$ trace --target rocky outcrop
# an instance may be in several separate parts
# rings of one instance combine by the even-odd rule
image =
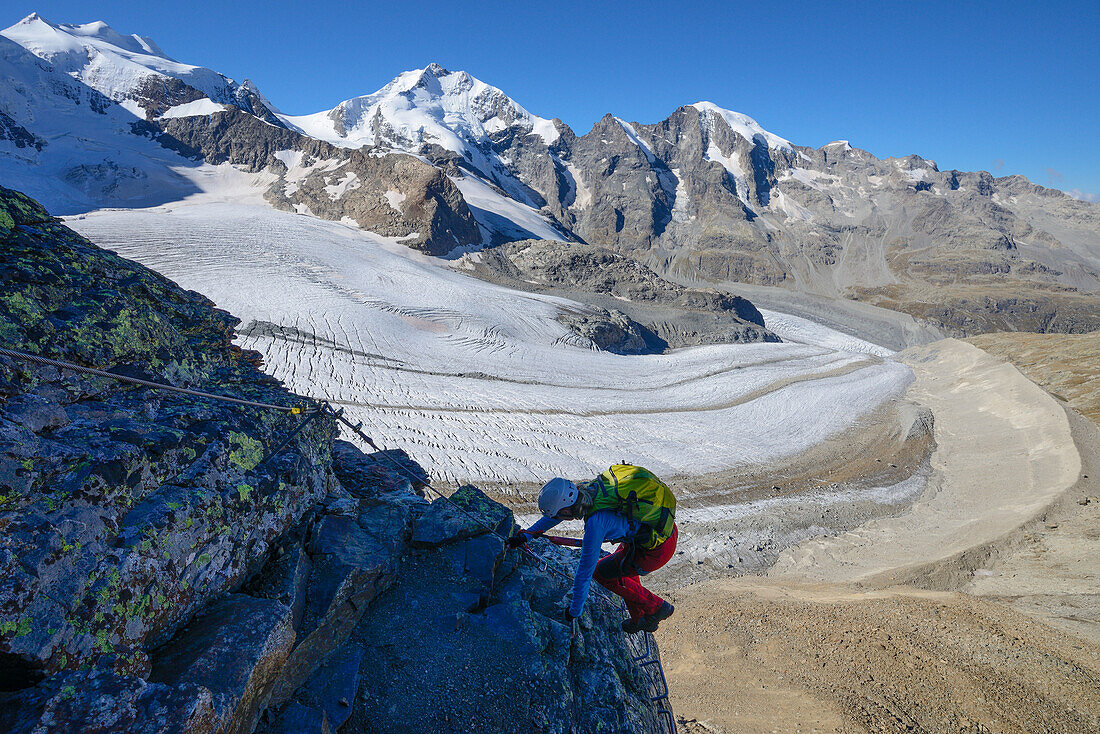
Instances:
[[[880,160],[843,142],[812,150],[743,130],[709,106],[682,107],[660,124],[641,125],[606,116],[584,137],[563,132],[550,151],[567,185],[545,186],[545,177],[518,165],[514,172],[519,179],[541,187],[549,212],[583,242],[610,248],[679,281],[722,283],[742,282],[785,287],[826,296],[855,298],[909,313],[954,334],[1006,328],[1081,331],[1099,328],[1100,298],[1100,208],[1014,177],[995,179],[987,173],[940,172],[934,162],[917,157]],[[524,160],[510,150],[508,160]]]
[[[554,294],[589,305],[589,311],[565,311],[560,319],[574,331],[604,350],[626,354],[659,353],[665,349],[703,344],[772,341],[780,340],[766,328],[762,315],[749,300],[712,289],[690,288],[666,280],[641,263],[602,247],[544,240],[525,240],[462,256],[456,266],[482,278],[520,289]]]
[[[0,356],[0,730],[15,734],[34,731],[264,732],[487,731],[655,731],[664,721],[650,700],[651,668],[640,666],[619,628],[621,607],[594,598],[574,639],[562,617],[571,572],[551,573],[502,543],[514,523],[511,513],[471,486],[431,503],[421,495],[425,472],[401,452],[366,454],[337,440],[331,417],[323,413],[291,436],[304,417],[146,388]],[[0,333],[6,346],[148,379],[279,405],[301,401],[256,369],[257,356],[231,346],[234,318],[154,273],[100,249],[68,230],[25,196],[0,188]]]
[[[351,220],[364,229],[399,239],[403,244],[436,255],[444,255],[456,248],[482,242],[477,225],[458,189],[442,171],[414,157],[400,153],[380,154],[372,151],[339,148],[282,127],[273,126],[257,117],[234,108],[216,114],[161,120],[142,129],[166,147],[213,164],[231,163],[252,171],[270,170],[277,176],[265,196],[276,207],[333,220]]]
[[[4,112],[0,110],[0,140],[8,140],[17,148],[32,148],[40,152],[46,145],[46,141],[31,133]]]
[[[411,156],[400,154],[378,155],[370,151],[330,149],[328,159],[297,158],[293,170],[280,161],[271,167],[280,177],[267,193],[267,199],[279,208],[298,211],[303,210],[326,219],[352,220],[361,227],[385,236],[398,238],[402,244],[432,255],[445,255],[457,248],[481,242],[481,236],[471,212],[454,183],[441,171]]]
[[[0,649],[14,677],[24,681],[83,666],[110,654],[116,672],[144,675],[149,671],[148,651],[214,598],[253,576],[272,543],[294,525],[332,482],[328,466],[333,426],[326,420],[315,420],[280,454],[263,461],[292,425],[279,414],[124,386],[105,379],[5,360],[0,371],[0,463],[2,475],[0,563],[5,581],[0,590],[4,637]],[[258,357],[230,345],[235,318],[213,309],[208,301],[135,264],[100,250],[57,223],[29,200],[3,190],[5,260],[1,266],[0,327],[4,343],[18,349],[198,388],[216,387],[266,402],[292,404],[295,399],[255,368]]]

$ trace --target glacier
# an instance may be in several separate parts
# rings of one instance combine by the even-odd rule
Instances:
[[[145,209],[103,210],[67,220],[68,225],[97,243],[144,264],[201,293],[242,320],[237,343],[264,354],[265,369],[293,390],[341,407],[384,447],[404,449],[418,458],[438,480],[541,481],[550,475],[589,476],[618,459],[641,464],[662,475],[699,474],[759,464],[801,453],[903,393],[913,378],[907,367],[883,358],[889,352],[802,319],[769,313],[788,342],[694,347],[658,355],[625,356],[599,351],[556,320],[559,312],[587,308],[581,304],[542,294],[516,291],[472,278],[442,261],[413,252],[396,241],[336,223],[274,210],[256,203],[229,203],[199,196],[193,201]]]

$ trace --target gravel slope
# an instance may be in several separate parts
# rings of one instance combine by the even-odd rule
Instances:
[[[918,376],[907,397],[935,410],[937,447],[931,459],[938,480],[913,507],[896,517],[873,520],[845,535],[809,541],[783,554],[768,577],[719,578],[667,592],[678,609],[658,635],[681,732],[1100,732],[1100,582],[1100,534],[1097,529],[1100,487],[1100,429],[1062,407],[1010,367],[961,342],[948,340],[902,354]]]

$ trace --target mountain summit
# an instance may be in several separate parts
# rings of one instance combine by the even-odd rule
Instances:
[[[317,138],[342,146],[379,145],[416,153],[423,145],[436,145],[463,156],[469,156],[494,134],[509,129],[538,134],[548,145],[558,138],[554,122],[531,114],[499,89],[479,80],[464,71],[449,71],[438,64],[432,63],[422,69],[406,71],[372,94],[346,100],[330,110],[300,117],[280,116],[287,124]]]
[[[219,110],[218,105],[231,105],[278,123],[251,88],[245,87],[209,68],[180,63],[167,56],[153,40],[143,36],[121,34],[102,21],[78,25],[54,24],[33,13],[0,33],[46,62],[56,71],[69,75],[140,117],[150,119],[171,113],[171,108],[205,99],[208,103],[201,107],[207,112]]]
[[[170,202],[209,185],[188,172],[200,165],[228,163],[252,173],[267,173],[265,198],[279,208],[354,224],[437,256],[524,239],[559,240],[609,248],[675,280],[746,283],[862,300],[923,318],[952,333],[1018,329],[1084,331],[1100,327],[1100,209],[1016,177],[995,178],[987,172],[941,171],[934,161],[918,156],[881,159],[842,140],[816,149],[787,141],[748,116],[705,101],[681,107],[656,124],[633,122],[608,114],[581,136],[559,120],[535,116],[502,91],[466,73],[434,64],[400,74],[375,93],[349,99],[329,110],[303,116],[281,115],[250,82],[238,83],[208,68],[174,61],[147,37],[121,34],[103,23],[59,26],[33,15],[4,31],[0,51],[0,175],[61,211]]]

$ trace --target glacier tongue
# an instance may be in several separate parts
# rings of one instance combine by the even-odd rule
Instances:
[[[562,309],[584,309],[580,304],[553,297],[515,291],[470,278],[388,240],[333,223],[246,205],[199,204],[163,209],[98,212],[68,223],[97,243],[143,263],[204,294],[242,319],[239,342],[263,353],[267,370],[298,392],[333,401],[366,425],[381,445],[404,448],[442,479],[530,481],[552,475],[583,476],[603,469],[610,459],[634,460],[662,474],[704,473],[800,453],[901,393],[912,377],[906,368],[866,353],[798,343],[708,346],[659,355],[626,357],[587,348],[555,318]],[[800,340],[863,350],[866,346],[828,339],[824,328],[798,323]]]

